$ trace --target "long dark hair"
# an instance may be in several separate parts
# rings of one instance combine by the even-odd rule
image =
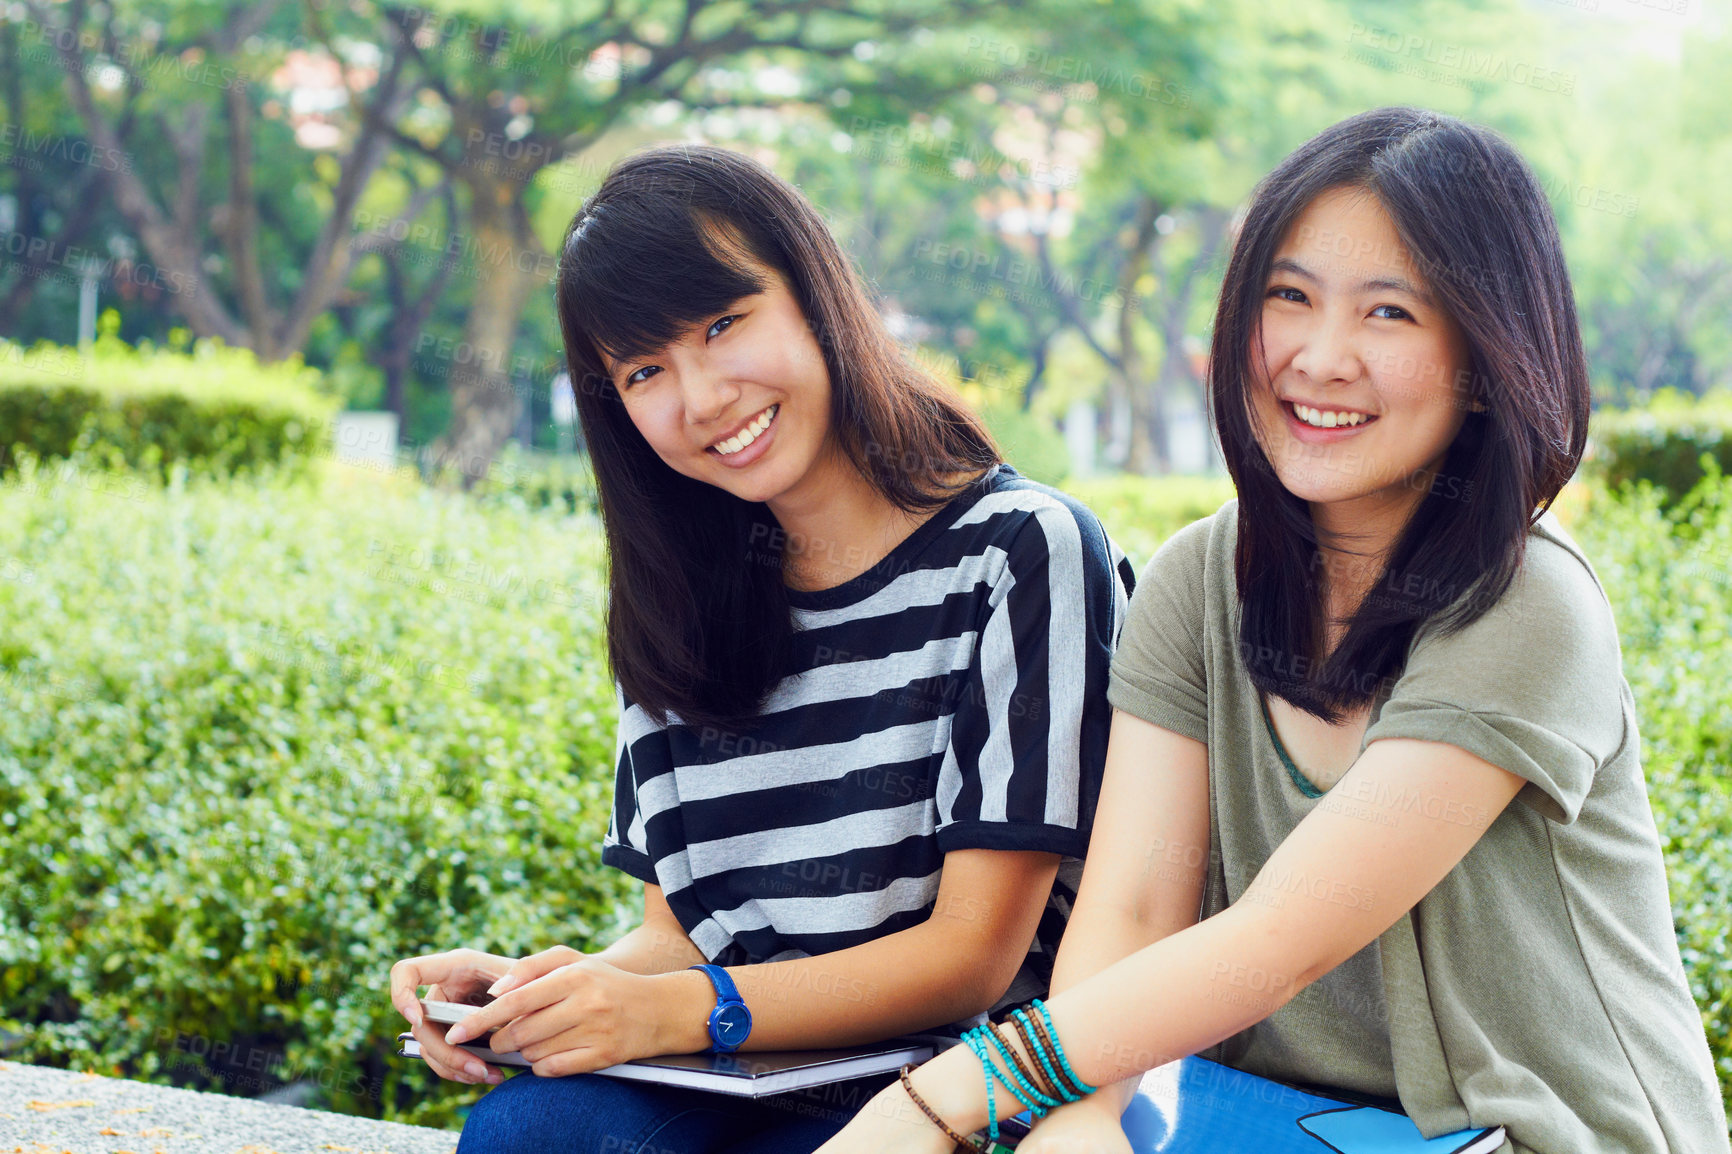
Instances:
[[[950,474],[975,473],[1001,460],[989,433],[953,393],[912,364],[885,328],[854,269],[811,203],[761,163],[716,146],[676,145],[646,149],[620,160],[571,220],[562,243],[556,299],[567,359],[598,490],[610,555],[607,636],[613,670],[628,698],[654,716],[672,713],[688,725],[736,722],[755,714],[786,667],[793,624],[782,572],[779,526],[769,508],[681,474],[664,463],[632,424],[601,358],[631,359],[656,351],[692,325],[721,315],[736,299],[768,289],[768,279],[743,257],[782,275],[818,340],[831,383],[830,435],[861,474],[895,507],[910,512],[935,508],[961,490],[945,483]]]
[[[1591,395],[1570,280],[1553,214],[1537,180],[1515,149],[1490,130],[1417,108],[1384,108],[1351,117],[1317,135],[1286,158],[1254,191],[1221,288],[1209,370],[1209,406],[1238,495],[1236,575],[1241,607],[1240,648],[1251,679],[1259,689],[1329,722],[1375,699],[1385,680],[1399,675],[1416,630],[1433,618],[1444,633],[1461,629],[1487,611],[1508,587],[1523,560],[1526,534],[1576,469],[1585,444]],[[1253,433],[1249,394],[1270,264],[1294,219],[1320,194],[1336,188],[1361,188],[1377,197],[1435,298],[1466,335],[1472,376],[1460,401],[1473,403],[1434,483],[1398,536],[1372,591],[1357,608],[1338,647],[1324,661],[1318,543],[1307,503],[1284,487]]]

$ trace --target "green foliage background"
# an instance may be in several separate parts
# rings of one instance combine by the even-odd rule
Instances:
[[[167,486],[28,462],[0,491],[0,869],[0,1030],[23,1036],[12,1058],[253,1094],[297,1077],[319,1085],[317,1104],[341,1111],[446,1123],[454,1100],[393,1053],[398,1020],[385,995],[388,967],[399,958],[466,944],[520,956],[557,941],[588,949],[617,935],[633,912],[624,877],[598,863],[611,794],[614,699],[598,645],[597,534],[592,520],[477,503],[358,473],[320,488],[279,478],[229,485],[179,472]]]

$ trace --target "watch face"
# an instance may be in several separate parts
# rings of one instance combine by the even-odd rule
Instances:
[[[718,1045],[731,1049],[738,1046],[746,1039],[751,1027],[751,1017],[747,1007],[740,1003],[730,1003],[716,1009],[712,1019],[712,1034]]]

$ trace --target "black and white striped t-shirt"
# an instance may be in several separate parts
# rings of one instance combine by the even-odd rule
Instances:
[[[777,684],[758,718],[736,730],[658,722],[620,694],[615,805],[602,860],[662,889],[669,905],[698,948],[715,963],[737,965],[829,953],[917,925],[932,913],[944,853],[957,849],[1039,850],[1064,856],[1025,963],[996,1009],[1043,995],[1080,877],[1103,771],[1109,729],[1108,672],[1135,578],[1134,568],[1083,503],[1000,464],[931,516],[876,566],[839,586],[816,592],[789,590],[795,628],[791,673]]]

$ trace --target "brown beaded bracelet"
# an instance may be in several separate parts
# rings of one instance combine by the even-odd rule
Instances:
[[[914,1088],[909,1077],[909,1072],[915,1068],[917,1064],[909,1063],[900,1068],[899,1076],[903,1087],[916,1106],[955,1143],[953,1154],[957,1152],[971,1152],[971,1154],[980,1154],[988,1148],[976,1144],[956,1131],[941,1119],[937,1113],[926,1103]]]
[[[1063,1099],[1064,1097],[1043,1070],[1033,1069],[1018,1055],[1015,1047],[1007,1044],[1006,1048],[1016,1069],[1033,1086],[1051,1099]],[[1008,1027],[1014,1040],[1020,1040],[1033,1062],[1037,1047],[1017,1019],[1012,1017],[1004,1020],[1000,1025]]]
[[[1025,1010],[1024,1016],[1038,1033],[1047,1053],[1056,1055],[1062,1053],[1055,1044],[1045,1024],[1039,1015]],[[1062,1079],[1066,1093],[1056,1096],[1074,1099],[1086,1096],[1070,1075],[1060,1067],[1058,1077]]]

